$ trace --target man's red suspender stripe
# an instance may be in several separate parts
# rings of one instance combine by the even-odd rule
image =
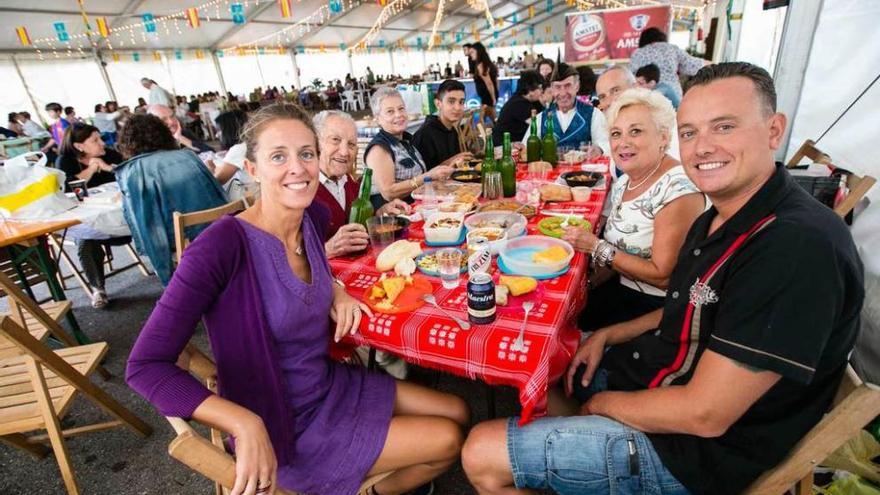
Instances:
[[[679,339],[679,347],[674,361],[671,365],[660,370],[650,383],[648,388],[654,388],[658,387],[664,378],[680,369],[685,360],[690,343],[690,338],[693,321],[693,316],[696,306],[689,301]],[[762,227],[767,223],[775,219],[775,215],[772,214],[759,221],[746,232],[740,235],[725,252],[698,281],[704,283],[711,278],[721,265],[729,258],[752,236]]]

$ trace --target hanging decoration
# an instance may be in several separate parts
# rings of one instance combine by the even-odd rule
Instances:
[[[553,7],[553,0],[546,0],[546,12],[549,13],[547,14],[552,13]]]
[[[292,14],[290,0],[277,0],[279,5],[281,16],[283,18],[290,18]]]
[[[528,15],[529,19],[533,19],[535,15],[535,9],[534,5],[530,5],[528,8]]]
[[[160,62],[162,58],[161,53],[160,51],[154,51],[153,55],[153,59],[158,62]]]
[[[105,17],[96,17],[95,20],[98,32],[103,38],[110,38],[110,32],[109,27],[107,21]]]
[[[231,3],[230,6],[230,11],[233,23],[237,25],[245,24],[246,21],[244,12],[244,8],[242,3]]]
[[[183,53],[180,49],[176,49],[174,53],[176,61],[177,60],[183,60]]]
[[[120,54],[116,52],[113,52],[111,55],[113,62],[119,62],[120,60]]]
[[[356,50],[365,50],[379,34],[384,26],[391,18],[399,13],[414,0],[390,0],[382,10],[374,23],[368,31],[353,47],[349,47],[349,51]]]
[[[289,46],[298,38],[310,32],[314,29],[321,27],[330,20],[331,15],[328,4],[322,4],[312,14],[297,22],[282,29],[256,39],[248,43],[236,45],[230,50],[234,50],[241,47],[248,47],[253,48],[260,44],[279,46]],[[352,5],[352,8],[360,5],[360,2]]]
[[[145,33],[156,33],[156,24],[153,15],[150,13],[146,13],[142,15],[142,21],[144,28]]]
[[[387,0],[378,0],[378,4],[383,7],[386,6],[387,2]]]
[[[552,31],[552,27],[551,25],[547,25],[546,27],[545,25],[545,33],[549,35]]]
[[[204,58],[204,55],[203,50],[199,49],[198,48],[195,52],[195,57],[200,60]]]
[[[380,39],[378,43],[379,47],[381,48],[385,48],[386,43],[385,39]]]
[[[192,28],[196,29],[200,27],[200,21],[198,12],[198,8],[187,8],[186,11],[186,17],[188,25]]]
[[[443,18],[444,14],[445,0],[439,0],[439,2],[433,23],[432,30],[428,47],[429,50],[433,49],[435,45],[439,44],[439,41],[436,41],[438,37],[437,34],[438,30]]]
[[[530,25],[528,28],[528,34],[530,37],[534,37],[535,31],[535,29],[533,25]]]
[[[16,27],[16,33],[22,46],[31,46],[32,43],[27,30],[24,26]]]
[[[342,5],[341,0],[330,0],[329,3],[329,7],[331,12],[335,14],[341,13],[342,9]]]
[[[140,60],[140,53],[136,52],[135,51],[132,55],[132,57],[135,62],[139,62]]]
[[[69,42],[70,38],[67,32],[64,22],[54,22],[53,26],[55,30],[58,41],[63,42]]]

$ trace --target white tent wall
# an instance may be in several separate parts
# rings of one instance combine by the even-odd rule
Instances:
[[[0,125],[6,127],[6,118],[9,112],[15,112],[26,111],[30,113],[33,120],[39,123],[40,117],[43,113],[33,107],[10,58],[6,60],[0,60],[0,81],[3,81],[3,91],[0,91],[0,116]]]
[[[80,117],[86,117],[94,114],[94,104],[107,101],[110,97],[94,59],[90,58],[77,59],[64,57],[58,60],[49,61],[31,60],[20,60],[19,64],[24,78],[27,82],[37,105],[42,109],[47,103],[56,102],[64,106],[73,106]]]
[[[376,51],[369,53],[360,53],[353,56],[352,61],[355,73],[354,77],[366,77],[366,70],[368,66],[376,76],[382,75],[383,76],[391,73],[391,65],[388,53],[384,51]]]
[[[311,85],[314,79],[319,78],[326,85],[331,79],[335,81],[337,79],[344,81],[345,76],[349,71],[347,56],[345,52],[339,51],[334,52],[297,54],[297,62],[301,73],[300,78],[302,86],[307,86]],[[224,75],[227,73],[224,68]]]
[[[270,55],[228,56],[219,58],[220,64],[227,90],[237,95],[247,95],[257,87],[280,86],[289,86],[293,84],[293,64],[289,54],[281,55],[274,54]],[[297,55],[297,60],[302,74],[301,79],[304,85],[309,70],[308,55]],[[216,71],[211,71],[215,74],[213,79],[219,89],[219,84],[216,80]]]
[[[733,26],[733,32],[731,38],[731,43],[735,48],[736,56],[730,60],[746,61],[764,68],[772,74],[775,67],[785,19],[787,8],[783,7],[765,11],[762,7],[762,0],[752,0],[744,1],[740,0],[734,3],[735,11],[743,13],[743,21],[733,21],[740,26]]]
[[[169,64],[175,90],[178,95],[185,96],[189,99],[189,96],[209,92],[221,92],[219,80],[211,58],[207,57],[201,59],[193,58],[184,58],[180,60],[173,58],[169,60]]]
[[[119,62],[109,62],[106,68],[112,85],[116,94],[119,105],[134,108],[137,104],[139,98],[147,99],[148,91],[140,84],[140,79],[146,77],[154,80],[162,87],[171,92],[173,87],[171,77],[162,62],[156,60],[150,55],[146,53],[141,53],[141,60],[136,62],[132,59],[130,54],[122,54]],[[96,103],[104,100],[93,100],[92,106]],[[97,74],[97,67],[94,68]]]

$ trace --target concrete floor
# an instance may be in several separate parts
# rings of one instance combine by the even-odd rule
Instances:
[[[167,446],[174,436],[171,426],[141,397],[126,386],[123,379],[126,360],[136,337],[163,289],[155,277],[143,277],[138,270],[130,270],[109,279],[107,287],[111,303],[105,310],[92,309],[84,292],[78,286],[68,289],[67,294],[74,304],[74,313],[83,331],[95,341],[106,341],[110,346],[105,366],[115,377],[105,382],[96,376],[95,382],[155,429],[149,438],[141,438],[129,430],[118,428],[68,439],[68,448],[81,493],[126,495],[145,494],[213,494],[213,484],[167,456]],[[65,493],[57,465],[52,455],[40,460],[0,443],[0,495],[39,494],[44,495]],[[484,384],[444,374],[437,381],[437,389],[464,397],[470,405],[474,422],[485,420],[487,415]],[[458,464],[437,480],[435,493],[439,495],[469,495],[475,493]],[[75,401],[63,422],[64,428],[106,420],[106,416],[92,404],[80,398]],[[497,415],[508,416],[516,413],[519,408],[515,390],[511,388],[497,388]],[[433,371],[413,369],[412,380],[423,383],[433,383],[436,379]],[[197,343],[204,349],[208,348],[204,333],[199,333]],[[117,249],[117,258],[121,263],[129,259],[127,254]],[[46,293],[44,285],[37,288],[37,296]]]

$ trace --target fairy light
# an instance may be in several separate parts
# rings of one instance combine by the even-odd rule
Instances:
[[[429,39],[428,48],[430,50],[434,48],[438,29],[442,21],[444,13],[445,0],[439,0],[438,6],[433,25],[431,35]]]
[[[290,31],[298,30],[300,36],[311,31],[313,24],[319,27],[324,25],[331,17],[328,5],[323,3],[318,9],[305,18],[274,33],[269,34],[247,43],[238,44],[230,48],[224,49],[224,52],[229,51],[233,51],[243,47],[255,47],[267,40],[276,39],[271,44],[281,45],[280,38],[285,35],[285,40],[289,43],[291,39],[289,36]]]
[[[347,48],[350,53],[356,50],[362,50],[374,40],[390,18],[401,12],[403,8],[412,3],[412,0],[393,0],[385,5],[371,28],[355,45]]]

